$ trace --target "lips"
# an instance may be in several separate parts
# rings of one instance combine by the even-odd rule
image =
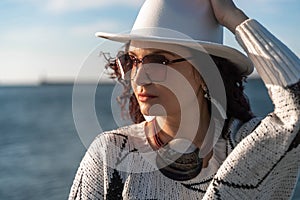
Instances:
[[[153,99],[157,97],[158,96],[146,93],[139,93],[138,96],[138,100],[141,102],[146,102]]]

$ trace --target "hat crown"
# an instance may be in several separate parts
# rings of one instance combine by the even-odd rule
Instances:
[[[253,64],[245,55],[233,48],[223,45],[223,27],[217,23],[211,6],[209,0],[145,0],[145,1],[137,17],[133,27],[130,33],[120,34],[97,32],[95,36],[123,43],[127,43],[131,41],[144,42],[152,42],[164,44],[168,43],[192,47],[200,51],[227,59],[236,65],[236,69],[243,75],[249,75],[253,70]]]
[[[183,39],[183,34],[195,40],[205,41],[222,44],[223,42],[223,28],[217,22],[214,16],[209,0],[146,0],[140,10],[132,29],[132,33],[138,32],[143,29],[142,34],[146,36],[163,37],[174,37],[179,39]],[[167,35],[169,31],[178,33],[175,34]],[[162,30],[169,30],[167,32]]]

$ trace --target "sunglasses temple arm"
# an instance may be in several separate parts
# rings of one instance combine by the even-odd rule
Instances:
[[[180,62],[181,62],[193,59],[193,57],[189,57],[185,58],[181,58],[170,61],[169,64]]]

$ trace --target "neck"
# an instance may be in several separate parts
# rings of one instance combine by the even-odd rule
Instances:
[[[188,106],[182,109],[183,112],[172,115],[170,115],[163,117],[160,116],[156,117],[157,123],[157,131],[159,132],[159,136],[162,142],[165,143],[169,142],[172,139],[176,137],[179,138],[184,138],[194,142],[193,143],[200,148],[202,144],[209,126],[210,121],[210,117],[208,109],[207,101],[203,98],[199,102],[194,102]],[[198,105],[199,110],[195,109]]]
[[[172,140],[174,137],[181,138],[185,138],[191,141],[200,149],[206,135],[209,125],[210,121],[210,117],[208,109],[207,101],[200,101],[204,103],[199,104],[199,110],[200,116],[196,114],[194,107],[190,106],[189,109],[184,109],[190,114],[186,116],[184,115],[178,115],[180,116],[184,116],[179,119],[178,117],[171,115],[166,116],[168,117],[156,117],[156,121],[153,122],[154,129],[158,136],[161,144],[165,144]],[[212,149],[210,152],[204,153],[206,154],[203,160],[202,167],[205,168],[207,167],[211,158],[213,154]],[[195,124],[197,128],[195,132],[191,132],[195,126]],[[156,145],[155,150],[159,149],[160,147]]]

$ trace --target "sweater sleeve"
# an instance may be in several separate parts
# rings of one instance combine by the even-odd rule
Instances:
[[[294,53],[257,21],[252,19],[248,19],[236,28],[236,39],[246,52],[254,64],[254,65],[265,84],[268,90],[271,99],[274,105],[274,112],[268,115],[273,117],[273,121],[277,121],[283,126],[288,126],[293,127],[296,131],[299,126],[300,120],[299,92],[300,68],[300,60]]]
[[[104,172],[103,160],[99,153],[99,140],[95,139],[87,151],[81,162],[74,179],[73,184],[71,188],[68,200],[96,199],[104,199],[104,177],[105,179]]]
[[[298,57],[286,46],[259,23],[256,20],[250,19],[244,22],[236,28],[236,33],[235,31],[236,38],[239,43],[246,52],[256,68],[259,74],[262,78],[266,85],[270,84],[285,87],[297,83],[300,79],[300,62]]]
[[[122,162],[126,157],[129,151],[128,136],[121,134],[122,130],[113,130],[112,131],[99,134],[94,140],[88,149],[80,164],[72,185],[69,196],[69,200],[80,200],[91,199],[95,200],[110,199],[121,199],[124,186],[124,180],[128,170],[126,167],[127,165]]]
[[[236,30],[236,38],[251,59],[260,75],[265,83],[274,105],[274,111],[264,118],[256,127],[253,131],[240,141],[222,164],[213,180],[207,190],[204,199],[289,199],[293,193],[297,181],[300,168],[300,147],[299,143],[300,115],[300,83],[299,85],[300,71],[299,58],[289,49],[266,29],[255,20],[250,19],[238,26]]]

